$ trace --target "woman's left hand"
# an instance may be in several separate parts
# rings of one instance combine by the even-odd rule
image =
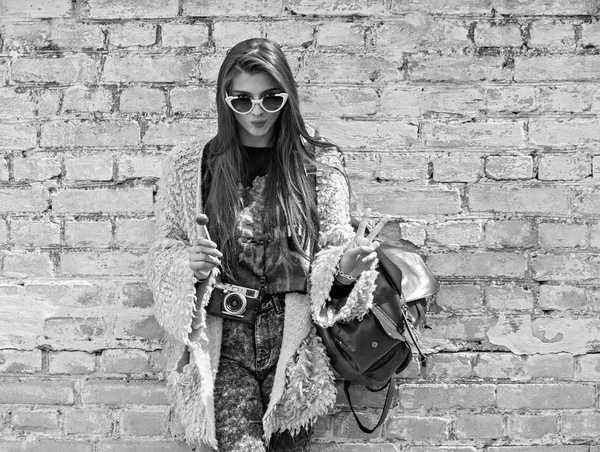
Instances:
[[[383,217],[371,230],[369,234],[365,237],[365,233],[368,220],[370,216],[371,209],[366,209],[358,226],[355,237],[348,245],[339,263],[339,267],[341,271],[357,279],[364,270],[368,269],[376,258],[376,250],[379,246],[379,242],[373,241],[390,218],[387,216]]]

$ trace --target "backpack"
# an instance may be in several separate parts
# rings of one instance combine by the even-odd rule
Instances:
[[[435,294],[440,286],[418,254],[400,247],[381,243],[377,251],[379,262],[374,294],[373,307],[362,318],[344,322],[338,322],[326,329],[316,324],[317,334],[321,337],[333,368],[344,380],[344,391],[359,428],[366,433],[373,433],[384,421],[391,405],[394,393],[393,378],[410,364],[412,356],[411,346],[406,341],[411,341],[419,353],[419,362],[424,367],[426,363],[425,358],[419,347],[415,329],[425,321],[426,298]],[[349,388],[352,382],[364,386],[371,392],[377,392],[388,389],[383,411],[378,423],[371,430],[362,424],[355,412],[350,399]]]

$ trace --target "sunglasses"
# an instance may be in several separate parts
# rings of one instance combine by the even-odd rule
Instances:
[[[288,94],[284,93],[277,94],[269,94],[258,100],[251,99],[247,97],[231,96],[227,96],[225,100],[229,107],[236,112],[240,114],[247,114],[251,112],[256,104],[260,105],[263,110],[269,113],[275,113],[282,109],[288,98]]]

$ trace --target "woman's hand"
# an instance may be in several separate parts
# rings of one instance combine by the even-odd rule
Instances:
[[[204,230],[207,238],[202,238],[195,240],[192,246],[187,249],[189,256],[189,265],[198,280],[203,280],[207,278],[214,267],[220,265],[222,254],[217,248],[217,244],[210,239],[206,227],[209,218],[205,215],[201,215],[195,220]]]
[[[355,237],[348,245],[339,263],[339,268],[342,272],[351,276],[357,279],[363,271],[369,268],[377,256],[376,251],[380,243],[373,241],[389,219],[388,216],[383,217],[371,230],[369,234],[365,237],[365,231],[371,210],[366,208],[358,226]],[[344,283],[350,283],[353,281],[340,275],[337,277]]]

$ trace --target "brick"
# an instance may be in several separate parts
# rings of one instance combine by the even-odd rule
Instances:
[[[534,299],[532,290],[530,288],[517,285],[494,285],[496,284],[485,287],[485,295],[486,305],[490,308],[500,311],[511,310],[529,310],[533,309]]]
[[[421,246],[425,244],[426,236],[426,229],[421,224],[405,223],[400,225],[401,237],[404,240],[406,240],[418,246]]]
[[[240,3],[235,0],[183,0],[183,16],[278,16],[283,13],[283,8],[281,2],[274,0],[268,0],[257,2]]]
[[[131,350],[115,349],[103,351],[100,364],[101,366],[101,371],[109,373],[140,373],[145,371],[148,369],[149,359],[148,355],[145,351],[132,349]]]
[[[402,78],[394,63],[387,59],[377,56],[355,54],[349,55],[339,55],[333,54],[328,56],[321,55],[317,55],[307,58],[299,76],[299,80],[308,83],[354,83],[368,84],[374,82],[396,82],[401,80]]]
[[[133,405],[168,405],[165,382],[139,381],[132,380],[128,381],[115,381],[89,380],[85,381],[81,391],[82,403],[87,404],[112,405],[122,406]]]
[[[216,93],[213,87],[176,87],[171,90],[170,94],[172,111],[178,113],[193,113],[216,116]]]
[[[66,179],[79,181],[83,180],[102,181],[110,181],[113,177],[113,158],[111,154],[105,153],[99,154],[79,154],[69,155],[65,157]]]
[[[551,188],[546,186],[542,187],[530,186],[509,186],[482,185],[478,186],[471,186],[468,193],[469,199],[468,203],[471,212],[485,211],[508,212],[527,212],[543,214],[567,214],[569,211],[569,193],[566,189],[561,187]]]
[[[521,47],[523,44],[523,40],[519,24],[515,23],[508,23],[500,25],[493,23],[479,22],[475,28],[474,39],[475,44],[479,47]]]
[[[80,375],[88,374],[94,372],[95,366],[95,355],[90,353],[75,351],[61,351],[59,352],[50,352],[49,356],[48,371],[51,374],[57,374]]]
[[[419,181],[428,179],[428,161],[426,156],[411,154],[384,153],[380,155],[380,160],[376,166],[374,175],[376,180],[381,181]]]
[[[153,145],[157,146],[166,145],[183,145],[197,142],[203,143],[214,136],[216,132],[216,121],[212,120],[191,120],[183,119],[166,123],[150,124],[143,138],[143,143],[147,145]]]
[[[578,384],[537,384],[515,385],[502,385],[497,385],[498,408],[503,409],[577,409],[590,408],[594,406],[594,387],[590,385]]]
[[[592,224],[590,230],[590,245],[595,248],[599,248],[600,246],[600,224]]]
[[[10,189],[4,188],[0,193],[0,211],[5,212],[42,212],[48,208],[48,200],[49,196],[48,191],[46,188],[39,186],[35,186],[28,188],[14,188]]]
[[[353,15],[357,14],[364,15],[374,15],[383,14],[385,10],[385,2],[382,0],[373,0],[366,2],[358,0],[350,0],[343,2],[336,3],[324,2],[320,0],[290,0],[287,8],[297,14],[318,15],[327,15],[331,14],[338,15]]]
[[[485,112],[493,114],[494,113],[514,114],[516,112],[530,112],[535,111],[538,107],[536,86],[522,85],[510,84],[512,85],[499,85],[483,89],[486,103]]]
[[[119,155],[118,159],[118,178],[121,180],[136,178],[158,178],[161,176],[164,159],[164,155],[145,154],[140,153],[136,154]]]
[[[495,180],[525,180],[532,179],[534,166],[532,157],[528,155],[518,155],[508,156],[504,155],[502,156],[488,156],[485,160],[485,171],[486,177]]]
[[[144,112],[145,113],[158,113],[166,111],[166,96],[165,92],[159,89],[141,87],[125,88],[121,94],[120,103],[120,108],[121,112],[130,113]]]
[[[409,88],[391,87],[383,87],[381,92],[380,107],[382,115],[395,117],[398,116],[419,117],[422,110],[426,110],[427,94],[422,94],[421,89]],[[319,94],[326,89],[320,88]]]
[[[311,451],[314,452],[396,452],[397,450],[396,445],[388,443],[376,443],[372,444],[366,443],[360,443],[356,444],[348,442],[340,443],[327,443],[313,442],[311,445]]]
[[[26,52],[35,49],[39,49],[51,46],[50,35],[51,34],[52,22],[48,21],[43,21],[19,20],[12,22],[6,22],[3,27],[3,35],[5,38],[5,49]]]
[[[437,305],[445,309],[456,310],[474,309],[482,306],[481,293],[479,286],[463,284],[443,284],[439,292],[436,294],[435,301]]]
[[[598,277],[600,269],[600,256],[592,253],[567,253],[569,254],[559,255],[548,254],[535,256],[532,260],[532,271],[534,279],[540,281],[564,281],[568,280],[577,281],[595,280]]]
[[[102,87],[93,88],[78,86],[70,87],[65,90],[62,105],[62,109],[64,113],[77,112],[83,112],[88,113],[101,112],[108,113],[112,110],[113,95],[110,89]]]
[[[516,57],[514,67],[514,78],[516,82],[549,81],[561,80],[570,81],[582,81],[597,80],[600,68],[600,55],[570,55],[548,55],[525,57]]]
[[[511,247],[523,247],[532,246],[536,243],[532,224],[530,221],[514,220],[505,220],[503,221],[490,221],[485,224],[485,242],[487,246],[498,248]]]
[[[437,385],[427,385],[422,384],[414,386],[408,385],[402,385],[399,390],[398,395],[398,402],[400,407],[409,410],[444,410],[479,409],[490,408],[495,405],[495,386],[488,384],[467,384],[463,385],[449,384],[444,387]]]
[[[50,246],[55,246],[60,245],[60,225],[49,221],[33,221],[29,220],[25,221],[20,220],[16,220],[11,223],[11,232],[12,242],[16,245],[21,247]]]
[[[16,251],[5,254],[4,263],[4,276],[16,278],[41,277],[52,277],[54,273],[53,265],[48,255],[35,252],[27,253]]]
[[[581,380],[600,381],[600,356],[597,354],[590,354],[576,357],[575,379]]]
[[[4,0],[0,5],[0,12],[3,16],[12,17],[50,18],[61,17],[69,17],[71,10],[71,0],[27,0],[16,2],[8,1]]]
[[[435,19],[419,12],[409,14],[401,19],[397,19],[392,22],[384,22],[381,26],[371,29],[369,37],[375,41],[375,46],[378,52],[393,58],[404,52],[411,52],[427,50],[440,50],[458,48],[462,49],[472,46],[469,37],[469,23],[465,21]]]
[[[127,212],[152,212],[152,188],[141,188],[119,189],[110,189],[102,188],[86,190],[84,189],[66,189],[57,193],[53,200],[53,210],[57,213],[91,213],[102,212],[106,213]]]
[[[45,181],[52,178],[60,176],[62,171],[60,159],[54,155],[48,155],[44,153],[38,154],[30,154],[24,157],[20,156],[15,156],[13,160],[13,170],[15,180]]]
[[[140,134],[140,127],[138,123],[134,121],[123,121],[79,122],[50,121],[42,125],[41,147],[89,147],[130,146],[139,144]]]
[[[479,57],[473,56],[440,56],[436,55],[421,55],[412,57],[409,62],[408,69],[409,80],[416,82],[440,82],[444,81],[455,82],[460,82],[499,81],[508,81],[509,75],[508,69],[503,68],[503,59],[498,57],[483,56]]]
[[[75,247],[107,247],[111,245],[112,241],[112,224],[108,221],[81,221],[77,222],[65,222],[65,245]]]
[[[459,318],[455,317],[440,319],[433,317],[428,318],[428,323],[432,329],[428,334],[435,340],[440,340],[444,342],[456,340],[461,341],[484,341],[487,337],[485,330],[495,321],[488,317],[482,317],[462,316]]]
[[[496,414],[459,414],[456,419],[455,432],[457,439],[498,439],[503,437],[503,419],[502,415]]]
[[[600,430],[600,413],[583,413],[581,414],[564,414],[562,417],[562,434],[568,437],[585,438],[597,438]]]
[[[466,253],[463,252],[459,253],[437,254],[429,256],[429,266],[433,273],[440,276],[460,276],[471,277],[475,276],[490,277],[496,276],[517,277],[524,277],[527,271],[527,261],[526,257],[519,253],[503,252],[482,252]]]
[[[75,84],[91,84],[97,82],[97,62],[94,57],[84,54],[76,54],[59,57],[37,58],[20,58],[13,61],[12,68],[12,78],[14,82],[47,83],[53,82],[66,85]]]
[[[37,128],[35,124],[24,123],[4,124],[0,123],[0,149],[28,149],[33,147],[36,145],[37,137]]]
[[[55,410],[27,410],[17,409],[12,412],[11,424],[14,429],[23,432],[56,432],[58,429],[58,412]]]
[[[163,18],[174,18],[178,16],[178,0],[160,0],[156,1],[146,0],[120,0],[116,2],[112,0],[87,0],[85,17],[96,19],[140,19]]]
[[[167,451],[172,452],[190,452],[190,446],[186,445],[180,441],[147,441],[141,442],[137,441],[133,442],[128,442],[121,440],[115,441],[99,441],[97,452],[163,452]],[[206,448],[202,448],[199,452],[209,451]]]
[[[154,239],[154,221],[143,219],[136,219],[124,220],[117,220],[116,227],[116,237],[115,244],[120,247],[148,247]]]
[[[64,429],[67,434],[106,435],[112,432],[112,414],[110,410],[102,408],[85,408],[83,409],[77,409],[67,410],[64,415]]]
[[[454,248],[464,246],[476,246],[481,242],[482,234],[482,228],[481,224],[477,222],[457,221],[446,221],[448,222],[435,223],[430,226],[427,231],[428,243],[434,243],[439,244],[445,247]]]
[[[179,48],[186,47],[198,47],[208,45],[209,37],[209,29],[207,23],[185,24],[164,24],[162,27],[162,47],[175,47]]]
[[[355,23],[326,22],[318,25],[318,43],[320,47],[344,47],[363,48],[365,41],[365,34],[366,30],[364,25]],[[282,28],[279,32],[283,39],[285,35],[285,29]],[[308,29],[306,34],[308,36]]]
[[[576,153],[574,154],[544,154],[540,156],[539,161],[538,180],[580,180],[592,176],[592,166],[590,156],[582,153]]]
[[[37,91],[36,99],[38,116],[39,118],[52,117],[58,114],[59,109],[62,99],[61,94],[58,89],[45,89],[43,90]]]
[[[437,182],[476,182],[481,178],[483,167],[483,161],[481,157],[477,155],[457,154],[451,154],[449,155],[437,155],[432,158],[433,168],[433,180]]]
[[[130,83],[143,82],[168,83],[171,82],[184,82],[188,80],[192,77],[196,62],[193,56],[160,55],[160,57],[138,55],[118,56],[108,56],[106,61],[101,79],[105,82]]]
[[[530,445],[532,446],[511,446],[493,447],[489,447],[489,452],[587,452],[587,446],[566,445],[564,446],[538,445],[540,446]]]
[[[25,297],[34,300],[40,300],[43,304],[55,307],[82,308],[88,308],[98,306],[104,306],[109,307],[116,304],[121,287],[118,281],[102,279],[97,281],[91,281],[79,280],[32,282],[28,283],[25,287],[26,292]]]
[[[29,374],[39,372],[41,371],[42,363],[42,354],[40,350],[4,350],[0,349],[0,372],[5,373],[27,373]]]
[[[163,338],[163,331],[153,316],[136,314],[134,315],[125,314],[118,317],[115,329],[115,337],[120,338],[133,338],[151,340]]]
[[[573,207],[573,211],[578,215],[588,215],[595,216],[599,212],[600,206],[600,191],[593,189],[579,192],[574,198]]]
[[[0,246],[2,246],[6,243],[7,239],[7,229],[6,222],[4,221],[0,221]]]
[[[333,426],[333,433],[335,437],[342,437],[345,439],[357,439],[362,438],[366,439],[370,436],[360,430],[352,413],[346,412],[340,412],[335,415]],[[379,417],[373,413],[368,413],[357,409],[356,413],[362,423],[368,426],[376,426]],[[381,436],[381,427],[378,427],[371,435],[371,437],[377,437]]]
[[[396,440],[419,441],[442,441],[447,439],[450,420],[442,417],[406,416],[392,415],[388,417],[387,426],[387,438]]]
[[[524,145],[524,126],[522,121],[508,120],[510,121],[491,120],[483,122],[468,122],[460,123],[454,122],[450,123],[444,122],[425,122],[423,125],[423,132],[424,141],[427,146],[457,147],[472,146],[514,146],[518,147]]]
[[[465,116],[479,116],[486,108],[484,92],[481,88],[475,88],[459,86],[446,87],[428,86],[419,89],[420,93],[419,106],[423,114],[432,113],[437,115],[450,114]],[[401,90],[400,95],[392,99],[390,110],[401,108],[404,101]],[[408,100],[411,106],[413,102],[413,98],[409,95]],[[384,111],[385,100],[382,96],[382,111]]]
[[[228,49],[241,41],[261,35],[261,30],[262,26],[261,22],[222,22],[215,22],[213,32],[213,38],[216,48],[222,50]]]
[[[562,354],[540,355],[539,354],[526,357],[525,373],[530,376],[536,378],[556,378],[573,379],[574,375],[574,363],[573,356],[569,354]]]
[[[530,38],[528,42],[529,47],[539,48],[537,47],[549,48],[556,50],[560,49],[565,50],[574,50],[576,45],[575,38],[575,28],[573,23],[568,23],[537,21],[532,23],[530,30]]]
[[[525,378],[523,371],[523,361],[522,357],[508,353],[479,353],[475,361],[474,368],[474,373],[476,377],[486,379],[506,379],[517,380]]]
[[[148,308],[153,305],[152,294],[146,283],[142,282],[143,283],[127,283],[123,285],[120,297],[121,302],[125,307],[138,308]]]
[[[50,380],[45,380],[37,379],[20,381],[14,380],[4,380],[0,386],[0,403],[5,404],[59,405],[72,405],[74,401],[73,383],[68,381]]]
[[[36,107],[35,102],[30,92],[18,92],[11,88],[0,88],[0,119],[31,118],[35,116],[35,111]]]
[[[540,223],[538,227],[539,243],[542,248],[547,249],[566,247],[585,247],[588,233],[586,225],[571,223]]]
[[[585,23],[581,24],[581,31],[580,44],[582,47],[593,46],[600,46],[600,23],[596,22],[589,23]]]
[[[507,432],[508,436],[512,439],[523,440],[539,439],[547,435],[557,434],[557,415],[549,415],[541,414],[529,415],[523,414],[508,417]]]
[[[301,88],[300,95],[301,108],[304,115],[322,115],[325,111],[329,115],[339,117],[351,117],[372,115],[376,113],[377,109],[378,97],[377,92],[371,88],[349,87],[308,87]],[[395,114],[400,115],[403,113],[397,109]]]
[[[539,108],[540,112],[545,112],[582,113],[591,109],[593,101],[593,87],[578,85],[558,85],[544,86],[540,87],[538,96],[539,100]]]
[[[74,340],[90,340],[94,338],[105,336],[108,331],[108,326],[105,319],[100,317],[54,317],[45,319],[44,333],[49,338],[66,338]]]
[[[0,441],[0,446],[3,452],[77,452],[92,452],[93,444],[88,442],[83,442],[60,440],[56,439],[32,441],[30,438],[22,441]]]
[[[538,302],[541,309],[548,310],[559,310],[578,309],[587,308],[589,301],[585,289],[573,286],[563,285],[557,286],[544,284],[540,286],[539,291]]]
[[[126,252],[78,252],[64,253],[61,260],[60,271],[62,275],[66,275],[81,276],[85,275],[102,276],[133,276],[142,274],[144,263],[144,256],[139,254]]]
[[[445,380],[450,379],[454,380],[459,379],[469,379],[472,375],[472,359],[471,354],[465,353],[438,353],[427,358],[428,360],[427,377],[439,380]],[[469,393],[473,393],[473,391],[469,391]]]
[[[168,408],[157,410],[147,410],[149,409],[139,410],[129,409],[123,412],[122,419],[120,423],[122,428],[123,434],[135,436],[163,436],[166,430],[169,415]]]
[[[456,190],[432,189],[403,189],[391,186],[386,188],[375,186],[377,187],[364,187],[362,194],[364,198],[365,205],[370,206],[373,210],[383,214],[388,214],[393,215],[402,210],[404,216],[435,215],[458,213],[460,210],[460,195]]]
[[[135,46],[144,47],[148,47],[154,45],[157,40],[157,32],[156,25],[154,24],[142,22],[133,22],[131,23],[125,23],[110,25],[108,28],[108,38],[109,46],[112,47],[122,48]]]
[[[326,131],[326,138],[330,139],[344,148],[354,148],[367,146],[377,149],[389,147],[396,147],[413,146],[417,144],[418,136],[418,131],[415,124],[402,121],[387,121],[383,122],[361,121],[343,121],[335,119],[324,119],[313,122],[314,127],[318,130]]]

